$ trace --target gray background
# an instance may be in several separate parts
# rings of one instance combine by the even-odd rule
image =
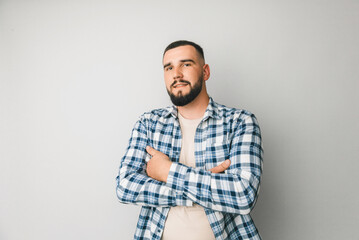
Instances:
[[[358,136],[359,130],[358,85],[359,1],[326,1],[131,1],[15,1],[0,0],[0,240],[88,239],[132,239],[140,207],[118,203],[115,194],[115,179],[120,160],[125,150],[133,125],[142,112],[171,104],[164,87],[161,59],[162,52],[166,45],[175,40],[186,39],[196,41],[203,47],[212,75],[207,83],[210,95],[217,101],[232,107],[245,108],[255,113],[261,125],[264,143],[264,173],[258,202],[252,214],[264,239],[359,239],[359,194],[356,186],[359,155]]]

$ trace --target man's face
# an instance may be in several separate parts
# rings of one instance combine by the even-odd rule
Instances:
[[[198,96],[202,89],[204,78],[204,61],[199,55],[194,47],[189,45],[185,45],[187,46],[182,46],[171,49],[166,52],[163,58],[164,73],[164,77],[167,91],[174,105],[178,106],[182,106],[186,105],[194,100]]]

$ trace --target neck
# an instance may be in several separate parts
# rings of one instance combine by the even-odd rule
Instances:
[[[209,101],[209,97],[205,89],[202,89],[202,90],[198,96],[190,103],[186,105],[181,107],[179,106],[177,107],[178,111],[184,118],[189,119],[197,119],[203,116],[207,108]]]

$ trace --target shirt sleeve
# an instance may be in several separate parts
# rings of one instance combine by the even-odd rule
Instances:
[[[230,154],[231,166],[223,173],[212,173],[200,168],[192,168],[179,163],[172,163],[167,180],[167,186],[177,191],[177,193],[204,207],[217,211],[235,213],[244,215],[249,213],[254,206],[257,198],[262,170],[262,147],[260,129],[255,117],[253,114],[242,119],[238,119],[234,132],[230,150]]]
[[[192,206],[193,202],[190,200],[185,198],[176,191],[165,184],[164,182],[158,181],[147,176],[146,171],[146,157],[148,161],[150,157],[145,149],[149,142],[146,129],[144,123],[139,119],[134,126],[127,150],[121,161],[119,173],[116,179],[117,183],[116,191],[119,201],[123,203],[129,203],[139,205],[155,207],[164,207],[181,205],[186,206]]]

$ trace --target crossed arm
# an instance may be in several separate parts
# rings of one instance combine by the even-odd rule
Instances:
[[[179,163],[171,162],[166,155],[152,148],[147,148],[148,144],[146,134],[146,129],[143,123],[139,120],[135,125],[127,152],[121,162],[120,172],[117,178],[117,194],[120,201],[124,203],[130,203],[148,206],[161,207],[175,206],[179,205],[186,206],[191,206],[195,203],[207,208],[218,211],[235,213],[240,214],[248,214],[253,207],[256,201],[260,180],[262,161],[262,153],[260,131],[258,125],[254,116],[248,116],[238,125],[231,143],[230,156],[230,162],[226,161],[210,171],[202,169],[189,167]],[[153,157],[146,163],[145,162],[147,151]],[[227,169],[226,173],[220,173],[223,169]]]
[[[147,165],[146,170],[148,176],[159,181],[165,182],[166,184],[169,171],[172,164],[172,161],[170,161],[169,157],[163,153],[154,149],[153,147],[147,146],[146,151],[153,157],[148,161]],[[209,170],[210,172],[215,173],[220,173],[225,171],[230,165],[230,161],[228,158],[227,160],[223,162],[217,166]]]

